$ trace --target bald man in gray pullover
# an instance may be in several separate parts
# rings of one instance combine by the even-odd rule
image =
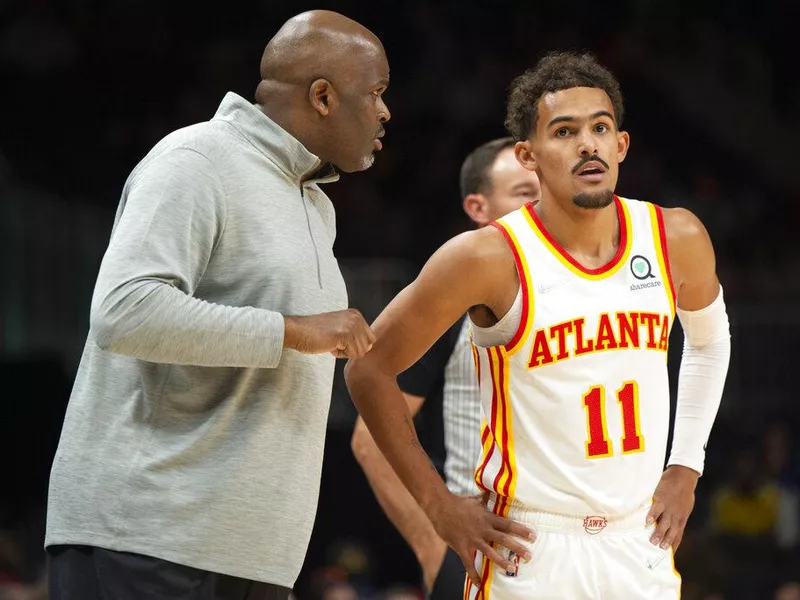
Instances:
[[[359,357],[369,350],[374,339],[361,314],[348,308],[347,292],[332,247],[335,236],[335,210],[319,184],[338,180],[338,171],[360,171],[371,165],[390,114],[381,97],[390,79],[387,59],[379,39],[361,25],[337,13],[310,10],[289,20],[266,46],[254,103],[228,92],[212,119],[166,135],[135,167],[126,182],[92,298],[89,332],[72,392],[50,478],[46,536],[51,600],[286,599],[303,563],[315,517],[335,358]]]

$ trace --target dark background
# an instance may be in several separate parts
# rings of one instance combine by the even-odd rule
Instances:
[[[462,158],[477,144],[501,135],[509,81],[550,49],[591,49],[621,80],[632,145],[617,187],[620,195],[691,209],[703,220],[714,242],[732,324],[733,354],[723,405],[710,443],[707,470],[700,483],[697,506],[677,560],[684,577],[684,599],[759,599],[800,597],[785,584],[800,580],[798,556],[798,397],[795,370],[799,355],[800,254],[796,248],[800,193],[800,88],[795,47],[800,13],[797,1],[727,2],[631,0],[616,2],[324,2],[318,3],[234,0],[223,3],[151,0],[0,0],[0,370],[2,385],[0,405],[0,598],[41,598],[43,516],[48,471],[88,323],[89,299],[122,186],[130,169],[159,138],[176,128],[210,118],[227,90],[251,98],[258,80],[258,63],[266,41],[288,17],[310,8],[330,8],[359,20],[383,39],[393,80],[385,97],[393,116],[374,168],[325,187],[338,209],[338,252],[354,304],[372,319],[437,246],[470,225],[461,212],[457,178]],[[418,575],[413,557],[381,512],[348,448],[354,412],[339,376],[333,398],[318,517],[307,560],[296,589],[297,598],[404,598],[393,586],[417,584]],[[680,358],[680,330],[672,339],[673,378]],[[324,591],[324,583],[345,579],[351,587]]]

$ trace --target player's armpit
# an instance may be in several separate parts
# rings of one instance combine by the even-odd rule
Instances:
[[[671,274],[676,291],[678,305],[681,309],[689,311],[702,309],[711,304],[718,296],[720,285],[716,272],[716,262],[713,244],[707,231],[700,219],[689,210],[682,208],[670,208],[662,210],[667,242],[667,249]]]

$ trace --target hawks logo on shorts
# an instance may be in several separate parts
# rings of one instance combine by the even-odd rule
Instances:
[[[594,535],[601,532],[607,525],[607,520],[605,517],[597,516],[588,516],[584,518],[583,525],[585,531],[591,535]]]

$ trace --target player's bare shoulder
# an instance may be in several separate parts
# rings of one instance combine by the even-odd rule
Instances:
[[[516,277],[516,268],[513,255],[501,232],[494,227],[488,226],[482,228],[461,233],[448,240],[436,253],[459,268],[468,269],[468,273],[472,274],[476,271],[486,272],[487,276],[501,276],[510,274]]]
[[[674,208],[661,208],[662,212],[667,243],[670,256],[679,257],[683,255],[690,257],[694,252],[707,250],[711,250],[711,242],[708,232],[700,219],[691,210],[681,207]]]
[[[431,257],[416,281],[427,288],[434,287],[451,295],[458,295],[471,306],[486,305],[494,308],[511,305],[519,285],[519,281],[514,256],[501,232],[491,225],[482,228],[458,234],[443,244]]]
[[[690,210],[682,207],[676,207],[674,208],[661,208],[663,216],[665,230],[668,241],[677,243],[690,242],[698,238],[708,237],[707,231],[701,220]]]
[[[714,273],[716,259],[712,243],[708,231],[700,219],[691,211],[685,208],[677,207],[675,208],[662,208],[664,227],[668,254],[673,278],[678,286],[687,279],[694,279],[695,273],[709,272]]]

